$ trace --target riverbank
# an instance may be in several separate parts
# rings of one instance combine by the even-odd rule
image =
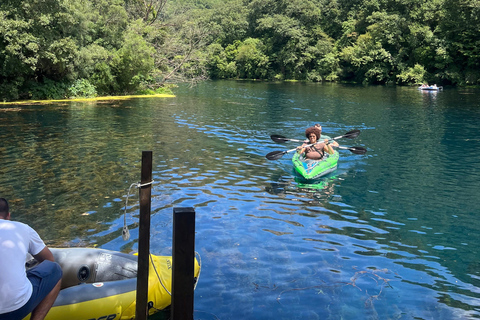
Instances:
[[[101,101],[125,100],[135,98],[153,98],[162,97],[166,98],[175,97],[175,95],[171,94],[155,94],[153,95],[137,95],[115,96],[109,96],[90,98],[61,99],[59,100],[27,100],[7,102],[0,102],[0,105],[22,105],[43,104],[47,104],[63,102],[78,102]]]

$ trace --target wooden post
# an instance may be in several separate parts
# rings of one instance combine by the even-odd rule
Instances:
[[[173,237],[172,256],[173,262],[172,289],[171,318],[174,320],[192,320],[194,309],[194,270],[195,248],[195,212],[193,208],[188,207],[186,208],[173,208]]]
[[[150,232],[151,195],[152,169],[152,151],[143,151],[142,154],[141,180],[139,193],[140,203],[140,217],[139,232],[138,255],[137,285],[136,296],[136,320],[146,320],[148,316],[147,300],[148,298],[148,284],[149,262]]]

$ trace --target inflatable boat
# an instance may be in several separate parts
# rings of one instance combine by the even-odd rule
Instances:
[[[339,153],[335,150],[336,151],[325,159],[319,160],[314,160],[306,159],[301,156],[297,153],[294,154],[292,160],[295,172],[305,179],[308,180],[313,180],[332,172],[336,169],[339,157]]]
[[[438,91],[443,90],[443,88],[442,86],[438,86],[435,84],[433,85],[422,85],[418,87],[419,90],[434,91]]]
[[[62,249],[50,248],[56,260],[61,266],[63,271],[62,288],[53,306],[47,315],[46,320],[86,320],[97,319],[108,320],[135,319],[136,294],[137,256],[103,249],[87,248],[66,248]],[[149,314],[151,315],[165,308],[171,304],[172,267],[172,258],[168,256],[160,256],[150,255],[150,260],[148,284],[148,300]],[[200,273],[200,266],[197,258],[195,258],[195,286]],[[32,267],[37,263],[34,259],[26,263],[28,267]],[[31,319],[29,314],[24,320]]]

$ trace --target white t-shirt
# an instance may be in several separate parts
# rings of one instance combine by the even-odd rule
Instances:
[[[24,305],[28,301],[32,294],[32,286],[26,275],[25,263],[27,258],[27,252],[34,256],[44,249],[45,245],[37,232],[27,225],[19,222],[0,219],[0,310],[0,314],[10,312],[18,309]]]

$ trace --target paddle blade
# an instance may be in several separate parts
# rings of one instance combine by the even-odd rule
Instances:
[[[362,147],[350,147],[347,149],[351,151],[351,152],[355,154],[359,154],[362,155],[366,153],[368,151],[364,148]]]
[[[290,140],[285,137],[280,135],[272,135],[270,136],[273,141],[279,143],[284,143]]]
[[[288,152],[282,151],[274,151],[267,154],[266,157],[269,160],[276,160],[280,159],[283,155],[287,153]]]
[[[351,131],[350,131],[343,135],[342,138],[346,138],[351,139],[358,137],[360,133],[360,130],[353,130]]]

